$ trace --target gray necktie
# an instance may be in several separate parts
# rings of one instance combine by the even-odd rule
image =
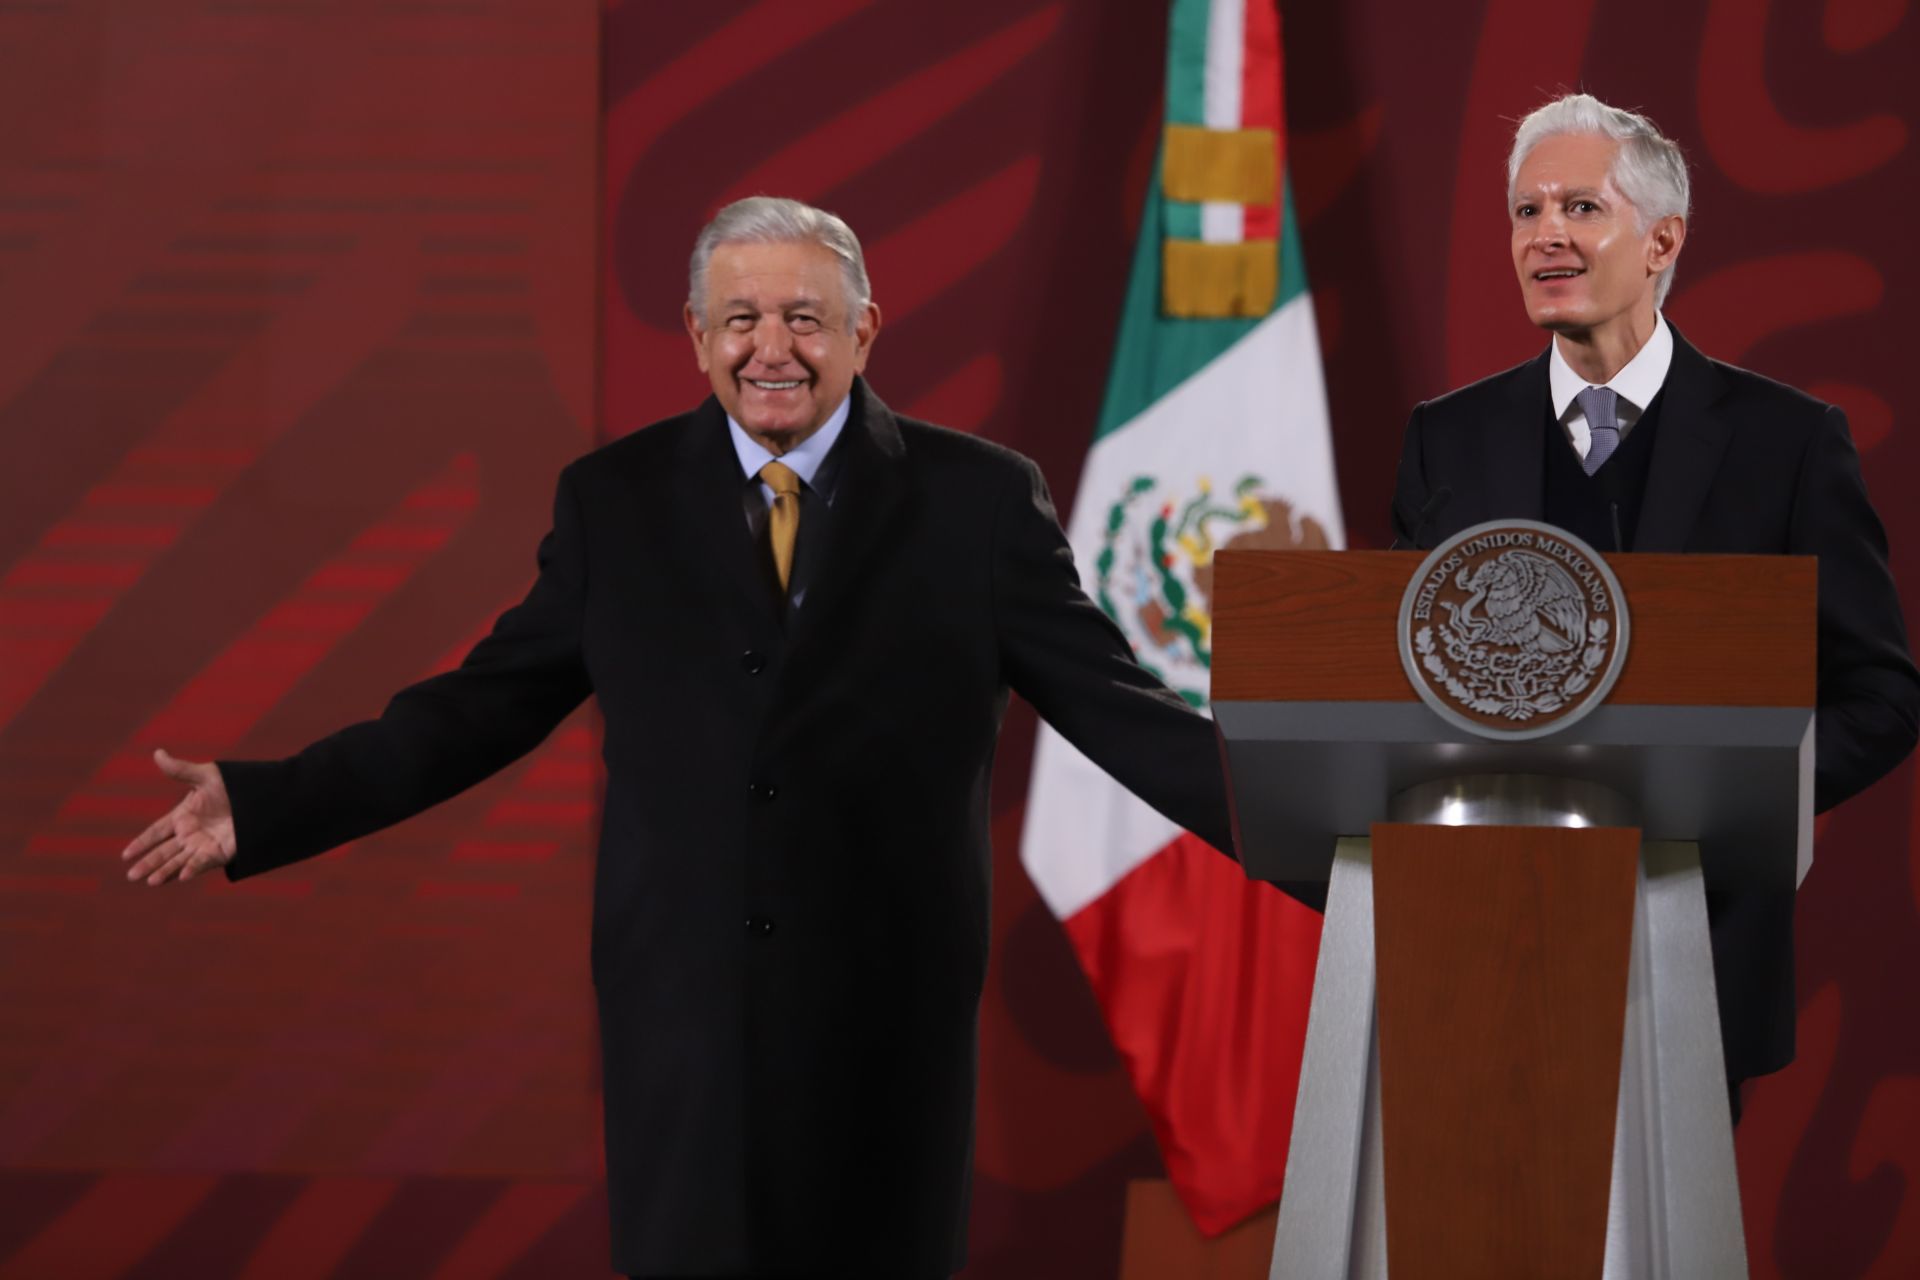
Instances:
[[[1617,414],[1618,394],[1608,387],[1588,386],[1577,394],[1576,399],[1584,413],[1590,432],[1590,444],[1583,463],[1586,474],[1593,476],[1615,451],[1620,441],[1620,432]]]

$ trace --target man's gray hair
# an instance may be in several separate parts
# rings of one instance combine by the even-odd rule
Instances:
[[[705,319],[707,270],[714,250],[722,244],[757,243],[765,244],[810,243],[825,247],[840,259],[849,308],[847,324],[850,331],[871,301],[871,290],[859,239],[845,221],[834,214],[790,198],[753,195],[724,206],[698,235],[690,262],[689,307]]]
[[[1620,143],[1609,174],[1617,188],[1633,206],[1640,231],[1668,216],[1688,217],[1690,205],[1690,181],[1685,159],[1677,143],[1663,135],[1646,116],[1610,106],[1587,94],[1568,94],[1545,104],[1523,119],[1516,130],[1506,169],[1509,213],[1515,200],[1517,176],[1524,159],[1546,137],[1568,134],[1599,135]],[[1655,306],[1663,305],[1672,283],[1673,266],[1666,268],[1656,280]]]

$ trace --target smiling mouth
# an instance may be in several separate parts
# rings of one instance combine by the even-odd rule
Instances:
[[[1539,281],[1570,279],[1584,274],[1584,269],[1564,268],[1557,268],[1534,273],[1534,280]]]
[[[802,380],[782,380],[778,381],[753,379],[744,379],[749,385],[764,391],[780,391],[793,389],[802,385]]]

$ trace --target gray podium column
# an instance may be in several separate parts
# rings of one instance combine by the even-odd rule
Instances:
[[[1747,1268],[1698,847],[1693,843],[1655,842],[1643,845],[1634,923],[1603,1280],[1742,1280]],[[1388,1269],[1377,1050],[1371,844],[1364,838],[1342,838],[1336,846],[1269,1280],[1386,1280]],[[1458,825],[1633,825],[1624,800],[1605,789],[1571,779],[1503,775],[1445,780],[1410,788],[1392,801],[1390,819]]]
[[[1375,974],[1371,842],[1363,838],[1343,838],[1336,845],[1312,995],[1270,1280],[1325,1276],[1371,1280],[1386,1276],[1383,1164],[1381,1158],[1377,1044],[1375,1038]]]
[[[1698,846],[1682,842],[1647,842],[1643,847],[1635,913],[1619,1107],[1608,1223],[1605,1276],[1671,1280],[1747,1276],[1748,1270]]]

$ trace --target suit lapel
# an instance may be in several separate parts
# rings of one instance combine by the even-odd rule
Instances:
[[[1661,394],[1662,403],[1644,497],[1631,549],[1646,552],[1683,552],[1707,496],[1732,433],[1732,424],[1712,407],[1726,390],[1725,380],[1712,364],[1673,328],[1674,353]]]
[[[1508,389],[1509,403],[1481,423],[1483,471],[1488,499],[1483,519],[1541,519],[1544,511],[1545,415],[1550,411],[1546,352],[1516,370]]]
[[[835,488],[830,537],[818,562],[818,572],[791,624],[790,641],[796,650],[840,616],[868,576],[878,550],[893,543],[893,525],[907,513],[903,441],[894,416],[861,378],[856,380],[851,394],[853,402],[842,442],[846,453]]]
[[[670,535],[682,548],[669,558],[686,579],[695,598],[711,598],[720,612],[735,616],[750,627],[762,627],[777,622],[777,588],[772,579],[771,561],[755,543],[745,517],[742,492],[746,482],[730,437],[725,416],[717,401],[710,398],[696,410],[696,420],[682,440],[673,476],[669,480]]]

